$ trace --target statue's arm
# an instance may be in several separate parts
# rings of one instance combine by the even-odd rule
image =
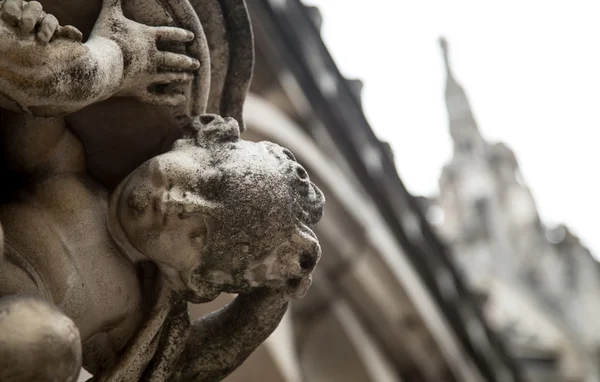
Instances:
[[[104,0],[103,8],[90,38],[86,43],[80,42],[76,33],[55,34],[60,30],[57,21],[49,28],[47,20],[56,21],[54,17],[37,17],[35,23],[24,23],[18,20],[26,18],[25,9],[29,3],[10,8],[6,5],[23,2],[19,0],[5,0],[0,12],[0,107],[15,111],[41,116],[58,116],[70,113],[114,95],[132,96],[151,103],[175,105],[185,101],[183,95],[168,91],[160,94],[153,93],[147,89],[152,85],[180,83],[192,80],[191,72],[199,66],[198,62],[186,56],[169,52],[159,51],[156,45],[157,41],[187,42],[195,37],[189,32],[178,28],[164,27],[150,27],[128,20],[122,15],[120,0]],[[23,9],[21,14],[6,13],[12,9]],[[54,32],[53,39],[44,40],[43,36]],[[27,25],[29,30],[23,32],[23,24]]]
[[[234,370],[276,329],[287,309],[288,303],[280,292],[262,289],[238,297],[222,309],[193,322],[187,342],[173,375],[172,381],[220,381]]]
[[[9,110],[41,116],[56,116],[76,111],[94,102],[107,98],[118,88],[122,72],[122,59],[118,48],[115,44],[103,39],[94,39],[85,44],[76,41],[61,39],[54,41],[47,45],[42,45],[34,38],[24,38],[0,21],[0,106]]]

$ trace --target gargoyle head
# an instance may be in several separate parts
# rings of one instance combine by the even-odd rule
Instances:
[[[311,274],[321,255],[319,243],[311,228],[323,215],[324,195],[310,180],[304,168],[299,165],[290,151],[270,142],[251,142],[240,139],[238,125],[235,119],[203,114],[192,124],[193,136],[176,141],[171,151],[147,161],[122,182],[111,198],[111,211],[123,239],[140,254],[158,264],[161,269],[179,282],[191,301],[215,298],[220,292],[243,293],[257,287],[286,287],[291,297],[303,297],[311,283]]]

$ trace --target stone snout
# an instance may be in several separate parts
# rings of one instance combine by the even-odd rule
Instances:
[[[312,273],[320,259],[321,255],[321,248],[314,234],[300,231],[291,235],[289,240],[278,246],[260,261],[250,265],[244,273],[244,280],[248,282],[251,287],[255,287],[266,286],[274,288],[285,287],[286,293],[290,298],[301,298],[305,296],[312,283]]]

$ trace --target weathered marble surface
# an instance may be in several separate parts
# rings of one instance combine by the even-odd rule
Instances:
[[[151,0],[57,1],[30,2],[3,0],[0,10],[0,169],[3,180],[0,209],[4,248],[0,261],[0,381],[76,381],[81,365],[94,374],[94,381],[220,380],[237,367],[277,326],[291,299],[303,297],[311,283],[311,273],[320,258],[320,247],[311,227],[323,214],[324,197],[289,151],[269,142],[253,143],[240,139],[241,110],[252,72],[252,40],[243,0],[155,1]],[[213,300],[222,292],[239,294],[226,308],[191,323],[186,304]]]

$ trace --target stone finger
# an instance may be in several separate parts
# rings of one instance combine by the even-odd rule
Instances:
[[[32,32],[37,24],[45,17],[45,13],[41,4],[37,1],[31,1],[24,6],[19,24],[20,30],[25,33]]]
[[[80,42],[83,40],[83,36],[82,32],[77,29],[76,27],[69,25],[65,26],[58,26],[58,27],[55,34],[56,37],[60,37]]]
[[[158,65],[157,69],[169,70],[190,71],[197,70],[200,66],[200,62],[197,60],[189,57],[185,55],[168,52],[159,52],[157,60]]]
[[[40,24],[39,29],[37,35],[38,39],[42,44],[46,44],[50,41],[59,25],[58,21],[56,17],[50,14],[46,14],[42,20]]]
[[[185,72],[166,72],[162,73],[158,73],[155,77],[155,84],[162,84],[181,83],[190,81],[194,78],[193,74]]]
[[[23,0],[5,0],[0,12],[0,17],[5,21],[13,25],[17,25],[21,19],[23,7]]]
[[[193,33],[184,29],[173,27],[167,27],[163,26],[153,28],[155,31],[157,41],[167,41],[184,42],[188,42],[193,41],[195,37]]]
[[[287,294],[289,298],[296,299],[301,299],[306,295],[312,284],[312,274],[306,277],[299,280],[293,280],[293,282],[288,282],[288,286]]]

